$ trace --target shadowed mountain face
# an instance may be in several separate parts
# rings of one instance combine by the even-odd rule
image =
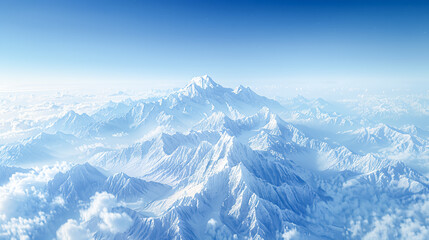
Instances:
[[[338,103],[332,104],[322,99],[308,100],[300,96],[284,105],[255,93],[249,88],[241,86],[235,89],[224,88],[207,76],[195,78],[185,87],[166,96],[154,99],[132,100],[109,104],[89,114],[70,111],[41,127],[41,132],[27,139],[0,146],[0,237],[14,238],[25,237],[36,239],[89,239],[324,239],[360,239],[405,238],[410,232],[416,237],[426,237],[429,214],[425,207],[429,202],[429,180],[412,167],[424,166],[423,160],[428,158],[428,134],[421,128],[411,125],[401,126],[379,123],[356,112],[352,113]],[[69,163],[64,165],[52,163],[65,160]],[[36,166],[43,163],[51,165],[41,168]],[[393,224],[398,227],[393,230],[386,227]],[[16,204],[23,204],[21,211]]]

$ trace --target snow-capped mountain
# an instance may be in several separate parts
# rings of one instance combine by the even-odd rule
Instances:
[[[282,116],[289,121],[296,123],[301,123],[319,128],[328,127],[335,129],[340,129],[349,128],[359,124],[359,121],[352,116],[351,116],[349,111],[343,106],[339,104],[333,104],[326,101],[320,98],[312,100],[307,99],[302,96],[299,96],[294,98],[283,101],[286,111],[283,112]]]
[[[57,160],[62,158],[66,158],[75,152],[74,149],[78,143],[78,139],[74,135],[57,132],[55,134],[41,133],[17,143],[13,143],[0,146],[0,163],[10,165],[19,165],[26,166],[38,163],[40,164],[47,163],[53,160]]]
[[[359,146],[354,146],[354,148],[360,148],[359,151],[389,151],[397,154],[403,152],[417,153],[421,153],[427,151],[428,141],[411,133],[405,132],[385,124],[378,124],[377,126],[373,127],[360,128],[356,130],[350,132],[346,132],[346,135],[351,135],[351,142]]]
[[[322,99],[309,100],[302,97],[295,98],[283,105],[275,101],[259,95],[247,87],[225,88],[206,76],[193,78],[186,86],[163,97],[107,103],[94,111],[80,114],[70,111],[45,124],[37,135],[0,146],[0,238],[61,239],[317,239],[356,239],[405,238],[409,232],[424,239],[429,231],[428,227],[429,180],[424,176],[428,150],[428,131],[414,125],[397,126],[376,122],[374,117],[359,116],[340,103],[331,103]],[[389,232],[389,223],[394,223],[401,227]]]
[[[85,113],[81,114],[79,114],[73,111],[69,111],[62,117],[55,122],[49,130],[56,132],[59,131],[65,133],[77,135],[81,135],[84,134],[85,130],[95,123],[95,120],[89,116]]]

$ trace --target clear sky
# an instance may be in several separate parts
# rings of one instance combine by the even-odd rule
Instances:
[[[128,1],[79,1],[35,1],[8,0],[0,2],[0,85],[67,85],[72,84],[113,85],[118,84],[143,88],[182,87],[192,76],[208,74],[216,81],[226,86],[233,87],[239,84],[248,85],[258,89],[282,89],[286,87],[310,87],[329,86],[429,88],[429,1],[355,1],[351,0],[333,1]]]

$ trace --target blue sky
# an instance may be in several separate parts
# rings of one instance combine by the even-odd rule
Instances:
[[[221,84],[231,87],[241,84],[261,89],[281,89],[287,86],[295,87],[367,87],[382,88],[386,87],[429,88],[429,1],[214,1],[17,1],[0,2],[0,81],[4,84],[47,85],[120,84],[142,88],[182,87],[192,76],[208,74]]]

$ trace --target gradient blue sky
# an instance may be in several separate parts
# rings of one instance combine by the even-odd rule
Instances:
[[[428,88],[429,76],[429,1],[264,1],[60,1],[14,1],[0,1],[0,81],[5,85],[39,85],[98,84],[114,85],[124,81],[123,85],[147,88],[182,87],[192,76],[208,74],[221,84],[231,87],[241,84],[266,89],[281,89],[286,86],[303,87],[335,86]]]

